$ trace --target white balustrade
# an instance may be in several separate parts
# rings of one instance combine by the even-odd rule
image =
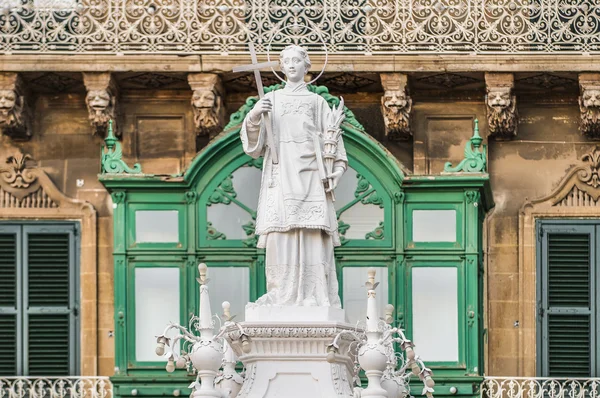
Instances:
[[[503,377],[486,377],[481,386],[481,398],[598,398],[600,395],[600,378],[583,378],[571,379],[567,378]]]
[[[113,387],[108,377],[67,376],[63,377],[38,377],[34,376],[24,377],[14,376],[16,377],[0,377],[0,398],[113,398]]]

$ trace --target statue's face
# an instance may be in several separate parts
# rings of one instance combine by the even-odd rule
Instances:
[[[586,108],[595,107],[597,108],[600,107],[600,89],[585,89],[582,95],[582,100],[583,104]]]
[[[407,99],[404,90],[389,90],[384,92],[383,102],[384,106],[392,110],[398,110],[406,107],[407,103]]]
[[[14,109],[16,104],[16,93],[12,90],[0,90],[0,113],[4,116],[8,115],[8,113]]]
[[[305,63],[304,59],[302,55],[298,50],[290,49],[283,52],[281,59],[281,67],[283,72],[286,76],[289,81],[295,83],[303,80],[305,75],[307,72]]]
[[[111,99],[109,93],[105,90],[90,90],[87,95],[87,100],[89,107],[93,109],[97,112],[100,112],[105,110],[109,107]]]
[[[211,108],[215,106],[216,97],[215,93],[211,90],[196,90],[193,92],[192,103],[193,107],[198,108]]]
[[[501,111],[507,108],[511,103],[511,95],[510,88],[502,88],[498,89],[494,89],[493,91],[488,92],[488,106],[496,110],[497,111]]]

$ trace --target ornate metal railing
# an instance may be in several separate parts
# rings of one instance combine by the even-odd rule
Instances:
[[[596,398],[600,397],[600,378],[562,379],[545,378],[495,377],[486,377],[481,387],[481,398]]]
[[[113,398],[113,393],[112,385],[108,377],[32,377],[0,377],[0,398]]]
[[[232,54],[245,52],[248,39],[255,41],[259,51],[263,52],[276,27],[298,25],[300,29],[273,37],[274,48],[290,42],[288,34],[297,34],[314,43],[326,42],[328,51],[333,54],[516,53],[573,53],[580,54],[600,52],[600,9],[597,0],[251,0],[1,0],[0,5],[0,53],[113,54],[155,53],[160,54]],[[313,51],[323,51],[323,46],[315,43]],[[305,25],[312,27],[309,33]]]

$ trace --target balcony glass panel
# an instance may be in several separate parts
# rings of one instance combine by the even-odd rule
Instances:
[[[161,334],[170,322],[180,323],[180,293],[179,268],[155,267],[157,268],[135,268],[135,352],[137,361],[167,361],[155,354],[156,336]],[[179,347],[174,349],[178,353]]]
[[[458,318],[458,280],[457,269],[452,267],[414,267],[412,271],[412,336],[416,346],[415,350],[425,362],[457,362],[459,358]]]
[[[456,210],[413,210],[413,242],[456,242],[457,236]]]
[[[230,311],[232,316],[235,315],[235,321],[244,321],[245,307],[249,301],[250,297],[249,285],[250,287],[250,279],[249,268],[245,267],[211,267],[208,271],[208,276],[210,280],[208,287],[209,287],[211,308],[213,315],[220,315],[223,313],[222,302],[227,301],[231,304]]]
[[[175,243],[179,242],[179,213],[175,210],[139,210],[135,212],[136,232],[136,243]]]

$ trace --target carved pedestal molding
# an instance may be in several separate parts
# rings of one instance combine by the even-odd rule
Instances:
[[[580,131],[586,136],[593,139],[600,139],[600,73],[579,73],[580,95],[579,100],[581,117],[580,115]]]
[[[412,107],[412,100],[409,95],[407,84],[407,75],[398,73],[380,73],[381,81],[384,90],[384,94],[381,101],[386,131],[386,135],[389,140],[408,140],[412,137],[412,133],[410,129],[410,114]]]
[[[97,134],[101,136],[105,136],[109,120],[117,121],[118,87],[110,72],[104,72],[96,73],[88,72],[83,74],[84,82],[87,90],[86,103],[89,114],[89,119],[93,129],[93,134]],[[113,128],[118,136],[119,134],[118,125],[114,124]]]
[[[523,354],[519,358],[518,374],[525,376],[536,376],[536,363],[528,359],[536,357],[536,327],[540,327],[536,319],[536,312],[531,309],[537,308],[536,295],[536,250],[541,243],[536,228],[537,220],[548,218],[557,219],[597,218],[600,207],[600,147],[595,147],[581,157],[581,161],[567,172],[550,194],[541,198],[525,201],[519,212],[519,301],[520,323],[519,346],[515,349]]]
[[[188,81],[193,91],[191,102],[194,115],[194,123],[197,136],[212,136],[217,134],[222,130],[224,123],[225,111],[223,103],[224,92],[220,77],[216,74],[202,73],[190,73],[188,76]]]
[[[486,89],[486,104],[488,121],[489,137],[499,140],[509,140],[517,135],[518,116],[516,106],[516,97],[513,92],[514,84],[514,76],[510,73],[485,73]]]
[[[0,131],[2,134],[18,140],[28,139],[32,136],[31,125],[31,113],[27,99],[26,89],[23,81],[17,73],[7,72],[0,74]]]

